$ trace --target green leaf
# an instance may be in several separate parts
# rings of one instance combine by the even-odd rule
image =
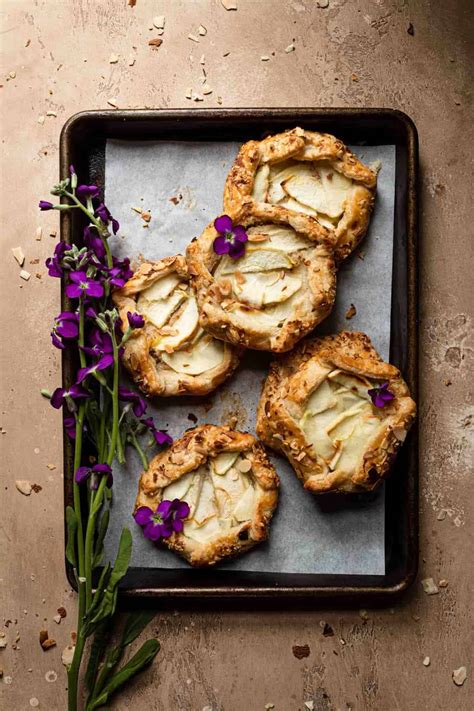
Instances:
[[[66,542],[66,558],[71,565],[77,566],[76,555],[75,550],[77,529],[78,527],[78,521],[76,513],[71,506],[66,506],[66,527],[67,531]]]
[[[101,694],[88,705],[88,711],[90,711],[104,705],[108,702],[110,696],[114,693],[129,680],[151,663],[160,649],[160,645],[158,640],[153,639],[146,641],[135,655],[119,670],[113,675],[105,687]]]
[[[151,622],[157,613],[154,611],[143,611],[136,613],[132,613],[127,616],[127,618],[122,635],[121,646],[125,647],[132,643]]]
[[[102,515],[99,524],[97,537],[95,545],[95,552],[93,560],[93,568],[97,567],[101,564],[103,556],[104,550],[104,545],[103,545],[105,537],[108,527],[110,516],[110,512],[107,508]]]
[[[123,528],[121,536],[118,551],[114,566],[106,588],[103,592],[97,612],[93,615],[91,613],[95,611],[94,603],[98,597],[97,592],[94,596],[93,605],[94,609],[89,612],[83,628],[83,633],[84,637],[89,636],[98,623],[114,614],[118,596],[118,585],[125,575],[129,565],[132,549],[132,538],[129,528]]]
[[[85,616],[81,631],[82,636],[86,638],[93,632],[96,625],[93,619],[102,601],[104,593],[109,581],[111,574],[111,568],[110,563],[107,563],[102,572],[90,607]]]
[[[113,626],[109,619],[97,627],[90,650],[88,663],[85,675],[85,681],[88,691],[92,694],[96,681],[99,664],[102,659],[112,631]]]

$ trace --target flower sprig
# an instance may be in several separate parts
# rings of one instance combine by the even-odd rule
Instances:
[[[230,216],[226,215],[222,215],[214,220],[214,227],[218,235],[213,242],[213,249],[216,254],[221,255],[227,254],[233,259],[237,259],[243,256],[246,250],[246,243],[248,240],[248,236],[243,225],[234,225]]]
[[[113,483],[112,465],[115,459],[124,463],[127,446],[135,447],[145,470],[148,466],[147,450],[152,446],[162,446],[173,442],[168,434],[157,428],[152,417],[144,417],[148,405],[140,395],[120,385],[120,358],[124,345],[135,329],[143,328],[145,320],[138,314],[127,314],[128,326],[123,330],[118,312],[109,301],[112,288],[123,286],[133,273],[128,259],[119,260],[112,256],[108,238],[119,231],[119,224],[100,198],[100,188],[96,185],[79,185],[72,165],[69,176],[52,188],[51,193],[63,200],[58,205],[41,199],[39,210],[80,210],[87,218],[83,236],[84,247],[59,242],[46,264],[50,276],[63,279],[70,307],[54,318],[51,336],[53,346],[62,350],[69,349],[76,354],[79,365],[74,381],[50,394],[45,392],[54,408],[63,410],[64,428],[74,447],[73,506],[66,509],[67,535],[66,556],[74,571],[78,587],[78,609],[77,638],[73,659],[68,671],[68,711],[77,711],[80,695],[78,680],[87,638],[93,636],[91,652],[85,675],[88,694],[85,709],[91,711],[107,703],[112,693],[153,659],[159,649],[158,640],[148,640],[128,663],[118,669],[124,650],[137,636],[150,620],[150,614],[146,613],[130,618],[118,647],[107,649],[108,637],[115,619],[118,585],[126,573],[131,557],[131,534],[128,528],[123,528],[115,564],[102,566],[105,539],[109,518],[108,503]]]

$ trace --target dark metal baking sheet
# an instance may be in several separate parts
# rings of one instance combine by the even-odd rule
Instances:
[[[333,133],[348,143],[364,145],[390,143],[396,146],[395,207],[390,360],[401,369],[415,398],[417,393],[417,299],[416,295],[417,247],[417,170],[418,166],[417,133],[412,121],[403,113],[387,109],[235,109],[196,110],[157,110],[84,112],[71,118],[63,128],[60,145],[60,170],[63,177],[72,161],[80,175],[92,182],[103,184],[105,163],[105,141],[110,138],[132,140],[232,140],[243,141],[296,126]],[[131,568],[121,591],[125,596],[140,597],[238,599],[259,598],[276,603],[296,599],[341,601],[350,598],[388,599],[408,588],[416,574],[418,549],[417,482],[417,433],[414,426],[397,458],[393,474],[387,482],[385,536],[386,574],[381,576],[311,575],[230,571],[172,570]],[[62,213],[61,238],[68,242],[78,241],[82,232],[80,216]],[[65,506],[72,500],[72,445],[66,438],[64,444]],[[68,354],[63,353],[63,379],[66,387],[71,381],[75,367]],[[73,583],[72,571],[68,565],[68,578]]]

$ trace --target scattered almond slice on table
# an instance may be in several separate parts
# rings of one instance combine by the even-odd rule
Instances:
[[[462,666],[457,669],[455,669],[452,673],[452,678],[454,683],[458,686],[462,686],[464,683],[467,677],[467,670],[465,666]]]
[[[224,8],[228,11],[236,11],[237,9],[237,3],[233,0],[221,0],[221,3]]]
[[[33,488],[31,483],[27,480],[17,480],[16,482],[15,480],[15,485],[18,491],[24,495],[28,497],[31,493],[32,489]]]
[[[25,259],[25,256],[21,247],[15,247],[11,249],[13,256],[17,262],[20,267],[22,267],[24,263]]]
[[[434,582],[433,578],[422,579],[421,583],[423,587],[424,592],[428,595],[432,595],[440,593],[438,588]]]
[[[164,29],[165,25],[165,16],[155,16],[153,20],[153,24],[156,29]]]
[[[26,281],[27,281],[30,279],[31,275],[28,271],[22,269],[20,272],[19,277]]]
[[[154,49],[158,49],[161,45],[163,41],[160,37],[158,37],[150,40],[149,39],[148,45],[152,47]]]
[[[346,311],[345,318],[349,320],[355,316],[357,312],[355,305],[351,303],[351,304],[348,310]]]

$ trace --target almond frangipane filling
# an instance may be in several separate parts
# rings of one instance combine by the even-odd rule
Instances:
[[[177,498],[188,503],[191,512],[184,524],[183,535],[200,543],[205,543],[216,537],[229,532],[233,528],[251,521],[254,515],[256,503],[256,484],[251,472],[252,466],[251,461],[239,452],[224,452],[208,460],[196,470],[188,473],[162,490],[163,499],[170,500]]]
[[[376,436],[383,424],[381,417],[373,406],[368,391],[376,384],[367,378],[356,376],[340,370],[328,370],[326,376],[308,398],[303,416],[300,421],[300,426],[304,432],[307,440],[313,447],[317,455],[323,459],[329,470],[351,473],[357,469],[367,448],[368,441]]]
[[[264,202],[281,206],[294,211],[304,213],[316,218],[320,224],[331,229],[336,227],[343,213],[347,199],[351,197],[354,189],[354,182],[334,169],[329,161],[299,161],[290,159],[278,163],[272,164],[265,163],[259,166],[254,181],[252,197],[258,202]]]

